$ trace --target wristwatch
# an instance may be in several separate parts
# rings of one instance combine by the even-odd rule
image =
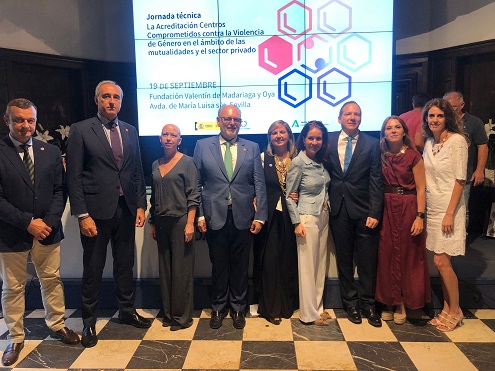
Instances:
[[[417,217],[420,217],[421,219],[425,219],[425,213],[423,212],[417,212]]]

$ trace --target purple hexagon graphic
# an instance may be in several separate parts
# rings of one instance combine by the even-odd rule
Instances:
[[[336,68],[332,68],[318,77],[317,84],[317,95],[319,99],[334,107],[340,104],[351,96],[351,89],[352,77]]]
[[[278,30],[290,38],[295,40],[312,30],[312,9],[306,6],[297,0],[293,0],[281,8],[277,12]],[[304,19],[305,21],[301,23],[296,22],[296,20]]]
[[[292,44],[277,36],[273,36],[268,39],[259,45],[258,50],[258,54],[259,66],[276,75],[292,65],[292,61],[293,57],[292,52]]]
[[[312,81],[311,77],[298,70],[294,69],[289,72],[278,79],[278,98],[282,101],[294,108],[296,108],[312,98],[312,91],[311,87]]]
[[[354,72],[359,70],[370,63],[372,59],[372,44],[370,40],[358,34],[352,34],[347,37],[338,43],[337,52],[337,58],[338,62],[341,66],[345,67]]]
[[[339,37],[339,36],[352,28],[352,8],[338,0],[331,0],[318,8],[318,22],[317,27],[321,32],[329,33],[328,36],[335,38]]]

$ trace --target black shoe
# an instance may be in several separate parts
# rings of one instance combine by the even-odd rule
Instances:
[[[137,328],[148,328],[152,325],[150,320],[143,317],[136,312],[132,313],[134,314],[119,314],[119,319],[121,323],[131,325]]]
[[[347,316],[350,322],[357,324],[361,324],[362,322],[361,314],[359,312],[356,307],[348,307],[347,310]]]
[[[86,348],[94,347],[97,344],[98,340],[96,333],[95,326],[91,326],[87,327],[85,326],[82,333],[81,344]]]
[[[245,326],[246,322],[244,312],[240,311],[231,311],[231,316],[233,320],[233,327],[237,329],[243,329]]]
[[[223,319],[225,318],[226,314],[226,312],[220,311],[211,311],[210,327],[213,329],[217,329],[221,327],[222,325]]]
[[[363,311],[363,315],[368,319],[368,323],[373,326],[376,327],[380,327],[382,326],[382,322],[380,316],[374,308],[370,308]]]

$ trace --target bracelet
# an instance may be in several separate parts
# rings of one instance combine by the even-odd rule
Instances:
[[[425,213],[423,212],[417,212],[417,217],[422,218],[420,219],[425,219]]]
[[[78,218],[78,222],[80,222],[90,217],[89,215],[86,215]]]

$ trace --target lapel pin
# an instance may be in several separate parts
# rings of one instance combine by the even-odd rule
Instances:
[[[46,149],[43,147],[41,147],[40,150],[43,151]]]
[[[274,165],[270,164],[269,163],[269,167],[272,167]]]
[[[128,132],[129,131],[126,127],[125,131]]]

